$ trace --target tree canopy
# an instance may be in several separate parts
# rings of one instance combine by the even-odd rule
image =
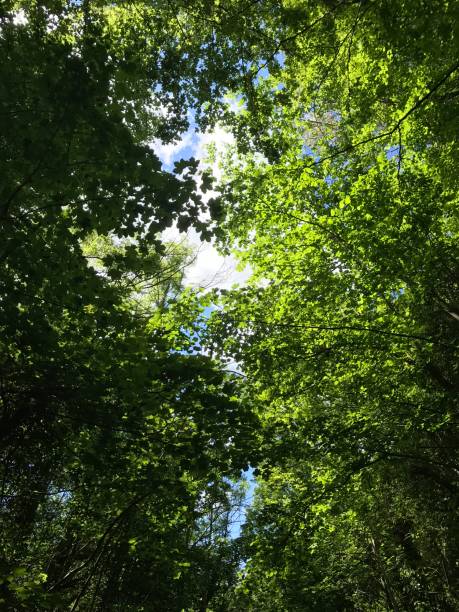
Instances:
[[[245,531],[249,559],[239,589],[239,608],[258,610],[454,610],[458,605],[456,512],[457,508],[458,277],[457,174],[458,48],[456,3],[322,2],[284,7],[288,15],[273,16],[279,42],[263,64],[255,66],[245,109],[233,120],[237,126],[249,125],[248,136],[228,160],[222,188],[226,215],[220,229],[224,245],[235,248],[254,271],[253,284],[222,297],[223,310],[215,320],[215,341],[240,362],[262,421],[263,447],[259,469],[263,479]]]
[[[0,410],[1,498],[0,603],[7,610],[296,611],[454,611],[459,607],[458,456],[459,243],[458,220],[459,3],[404,0],[165,1],[9,0],[0,7],[0,227]],[[253,275],[245,286],[205,293],[185,287],[184,272],[193,259],[192,247],[165,240],[163,231],[173,226],[184,233],[190,228],[251,268]],[[218,124],[234,136],[234,144],[213,161],[221,166],[217,183],[200,159],[178,159],[167,171],[153,143],[174,144],[188,129],[211,130]],[[258,483],[248,511],[244,471],[253,467]],[[246,516],[239,536],[232,523]]]

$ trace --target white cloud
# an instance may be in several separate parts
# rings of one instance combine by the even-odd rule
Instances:
[[[163,164],[167,169],[171,169],[174,161],[178,160],[180,157],[180,153],[189,147],[193,147],[194,131],[188,130],[178,142],[165,144],[157,139],[152,142],[150,146],[161,160]]]
[[[224,155],[228,148],[235,144],[235,140],[233,135],[221,126],[217,125],[214,130],[196,134],[194,156],[201,161],[201,167],[210,169],[214,177],[218,182],[222,177],[222,172],[220,162],[221,157]],[[215,160],[210,164],[208,162],[208,151],[209,147],[215,148]]]
[[[245,284],[250,276],[251,272],[247,267],[243,271],[237,270],[237,262],[233,256],[222,257],[211,243],[201,243],[198,249],[198,254],[195,261],[187,272],[185,281],[191,286],[195,287],[214,288],[229,289],[236,283],[240,285]]]
[[[196,231],[192,229],[187,232],[186,240],[196,251],[196,257],[194,262],[188,269],[185,276],[185,284],[192,287],[229,289],[235,284],[244,285],[252,273],[248,266],[243,270],[237,270],[237,260],[232,256],[222,256],[216,249],[214,244],[201,241]],[[222,127],[217,125],[212,131],[202,132],[196,132],[191,129],[183,135],[182,140],[175,144],[164,145],[156,140],[152,146],[166,167],[170,168],[173,162],[179,158],[181,152],[200,160],[200,170],[209,169],[214,177],[218,181],[222,179],[222,172],[220,160],[225,151],[235,143],[233,135]],[[163,238],[167,240],[182,240],[184,235],[180,233],[175,226],[163,232]],[[208,201],[211,197],[216,196],[215,192],[210,191],[201,194],[204,201]],[[211,145],[215,152],[212,164],[208,160],[208,149]]]
[[[174,226],[163,232],[163,239],[170,241],[179,241],[185,239],[187,243],[195,249],[196,255],[194,261],[186,270],[184,282],[188,286],[207,289],[214,288],[229,289],[236,283],[242,285],[246,283],[251,274],[251,270],[247,267],[243,270],[237,270],[237,260],[232,256],[223,256],[219,254],[215,246],[211,243],[201,241],[199,236],[195,230],[191,229],[185,234],[179,232],[177,228]]]

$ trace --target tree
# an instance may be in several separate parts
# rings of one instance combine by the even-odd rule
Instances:
[[[450,19],[457,8],[445,3],[426,6],[413,3],[322,2],[289,4],[288,9],[270,10],[265,32],[276,40],[249,69],[250,83],[244,90],[246,107],[230,119],[241,135],[237,148],[226,160],[226,174],[221,183],[225,212],[220,235],[224,248],[233,248],[255,272],[250,286],[221,296],[221,310],[214,314],[212,345],[240,363],[264,429],[259,497],[246,529],[249,558],[240,590],[243,609],[325,610],[352,609],[440,610],[457,608],[456,534],[457,500],[457,347],[457,179],[450,170],[456,165],[457,126],[450,121],[457,109],[457,34]]]
[[[387,1],[187,2],[22,1],[4,3],[0,11],[0,171],[1,276],[0,421],[2,545],[0,598],[7,609],[169,610],[453,610],[458,608],[457,535],[458,244],[457,235],[457,5],[450,2]],[[245,288],[203,298],[182,287],[182,270],[191,256],[187,249],[164,244],[160,233],[175,222],[180,231],[193,226],[205,240],[218,234],[222,250],[232,250],[253,267],[254,278]],[[236,145],[224,164],[219,196],[205,205],[201,194],[212,182],[195,159],[179,161],[170,173],[164,169],[150,142],[173,143],[188,126],[191,117],[202,130],[220,120],[236,137]],[[261,482],[242,537],[233,541],[228,524],[242,496],[234,482],[251,462]],[[228,91],[241,101],[235,114],[223,99]],[[218,305],[209,321],[203,314],[209,304]],[[228,358],[238,363],[240,373],[225,368]]]
[[[194,605],[204,593],[193,589],[215,552],[192,545],[202,519],[199,500],[213,481],[215,491],[226,491],[228,478],[237,478],[247,463],[255,423],[249,405],[238,401],[238,384],[217,361],[197,353],[204,306],[195,294],[183,291],[181,270],[189,261],[188,249],[163,244],[160,232],[175,222],[182,231],[192,226],[208,239],[213,223],[200,218],[205,209],[198,187],[207,187],[210,179],[200,176],[196,160],[182,160],[168,173],[149,144],[153,137],[171,143],[187,127],[188,111],[203,104],[208,69],[197,71],[209,33],[207,29],[194,38],[194,21],[184,28],[167,3],[50,2],[9,2],[0,9],[1,84],[0,97],[2,191],[0,196],[1,252],[0,372],[1,386],[0,422],[2,545],[0,572],[2,604],[9,609],[150,609],[177,610]],[[234,547],[221,542],[225,581],[234,567]]]

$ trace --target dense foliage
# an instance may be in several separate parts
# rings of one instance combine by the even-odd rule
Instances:
[[[0,604],[6,610],[301,611],[456,611],[459,606],[459,436],[458,427],[459,269],[458,215],[459,7],[458,2],[406,0],[163,1],[7,0],[0,8],[0,227],[0,411],[1,497]],[[193,257],[188,247],[163,241],[162,232],[174,223],[181,231],[193,227],[205,241],[215,236],[223,252],[233,252],[254,271],[247,286],[204,296],[183,287],[183,271]],[[218,198],[202,198],[212,181],[195,159],[180,160],[166,172],[151,143],[178,141],[192,119],[201,130],[221,122],[236,138],[223,161]],[[246,500],[242,473],[251,463],[259,480],[241,537],[235,538],[232,522]],[[238,373],[224,366],[228,359],[238,364]]]
[[[197,353],[204,306],[193,293],[181,291],[183,269],[191,257],[186,248],[161,242],[161,232],[175,221],[182,230],[192,225],[207,239],[212,223],[200,220],[205,209],[198,187],[207,188],[209,179],[199,173],[194,159],[177,162],[174,172],[166,172],[148,142],[155,138],[170,143],[186,126],[188,109],[202,102],[205,91],[196,63],[207,65],[200,50],[207,38],[191,43],[166,5],[32,2],[2,4],[0,16],[1,226],[0,350],[1,408],[1,515],[0,598],[2,609],[78,609],[159,610],[204,609],[217,591],[230,585],[239,564],[237,550],[229,538],[230,519],[241,495],[230,483],[246,466],[255,432],[248,402],[241,403],[238,385],[215,360]]]
[[[252,128],[227,163],[226,183],[221,184],[227,208],[221,234],[229,247],[235,244],[243,259],[254,268],[253,284],[222,297],[223,312],[215,321],[216,342],[241,363],[264,429],[261,471],[263,478],[245,530],[248,560],[238,592],[237,610],[456,610],[459,604],[458,541],[458,320],[459,257],[457,171],[459,55],[457,3],[381,2],[294,3],[268,23],[280,41],[266,64],[269,72],[258,71],[245,109],[233,121]]]

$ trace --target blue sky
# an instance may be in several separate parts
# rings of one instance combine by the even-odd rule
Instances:
[[[235,283],[244,284],[250,275],[250,269],[237,270],[237,262],[233,256],[222,257],[211,243],[202,242],[196,232],[191,228],[186,235],[180,233],[173,227],[164,232],[163,236],[166,240],[177,241],[185,239],[196,251],[195,263],[187,269],[185,277],[185,284],[192,287],[215,288],[229,288]],[[232,135],[220,126],[216,126],[212,131],[204,132],[197,131],[191,116],[191,126],[176,143],[164,144],[159,141],[152,142],[151,146],[162,162],[164,169],[171,170],[175,161],[192,157],[202,160],[202,165],[211,169],[212,173],[217,180],[221,177],[221,172],[218,162],[214,162],[211,166],[204,161],[207,157],[207,147],[211,145],[215,146],[218,154],[223,154],[226,147],[231,146],[234,141]],[[212,196],[212,192],[206,192],[203,196],[204,202]],[[233,104],[237,105],[237,101]]]

